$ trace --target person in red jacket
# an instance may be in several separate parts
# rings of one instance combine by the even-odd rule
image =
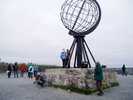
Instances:
[[[24,64],[20,64],[19,68],[20,72],[20,76],[23,77],[25,72],[27,72],[27,68],[26,64],[22,63]]]

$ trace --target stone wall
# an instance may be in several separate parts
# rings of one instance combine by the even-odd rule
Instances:
[[[64,86],[70,85],[80,88],[95,88],[94,72],[94,69],[78,68],[73,68],[67,69],[63,68],[60,68],[56,69],[46,69],[45,71],[45,75],[46,75],[49,82],[54,85],[66,85]],[[117,82],[117,80],[116,73],[111,70],[107,69],[104,69],[104,77],[103,84],[107,86],[110,86],[111,83]]]

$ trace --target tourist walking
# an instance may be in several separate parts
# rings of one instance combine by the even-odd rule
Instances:
[[[98,95],[100,95],[100,96],[104,94],[102,89],[102,85],[103,75],[103,71],[101,66],[99,62],[97,62],[96,65],[94,75],[94,77],[96,81],[96,86],[98,91],[99,91]]]
[[[18,79],[18,65],[16,61],[13,65],[13,69],[14,77],[15,79],[17,77]]]

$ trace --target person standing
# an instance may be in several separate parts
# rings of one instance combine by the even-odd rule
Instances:
[[[29,78],[33,78],[34,69],[32,64],[29,64],[28,72],[28,76]]]
[[[68,62],[69,60],[70,52],[68,48],[66,51],[66,57],[65,66],[70,67],[70,63]],[[68,65],[67,66],[67,64],[68,64]]]
[[[63,68],[66,67],[66,55],[67,57],[65,50],[63,49],[60,55],[60,57],[62,61]]]
[[[122,75],[123,75],[127,76],[125,64],[123,64],[122,69]]]
[[[38,72],[38,66],[36,65],[34,65],[34,77],[36,77]]]
[[[12,68],[11,64],[9,64],[7,70],[8,78],[12,77],[11,76]]]
[[[16,61],[13,66],[13,68],[14,78],[16,78],[17,77],[18,79],[18,65]]]
[[[25,72],[27,72],[27,67],[25,63],[21,64],[20,64],[19,68],[20,72],[20,76],[23,77]]]
[[[102,89],[102,85],[103,75],[103,71],[100,63],[98,61],[96,64],[94,75],[94,77],[96,81],[96,86],[98,91],[99,91],[98,95],[102,96],[104,94]]]

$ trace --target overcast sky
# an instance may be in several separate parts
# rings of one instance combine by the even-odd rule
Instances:
[[[42,64],[61,65],[60,54],[62,48],[69,48],[73,40],[72,36],[68,35],[68,31],[63,25],[60,19],[61,6],[65,0],[0,0],[0,57],[2,61],[11,62],[16,62],[14,61],[23,62],[30,62]],[[133,67],[133,18],[133,0],[97,0],[101,6],[102,14],[102,18],[100,23],[96,30],[91,33],[91,34],[86,36],[86,40],[95,57],[96,60],[111,67],[121,67],[124,62],[128,66]]]

